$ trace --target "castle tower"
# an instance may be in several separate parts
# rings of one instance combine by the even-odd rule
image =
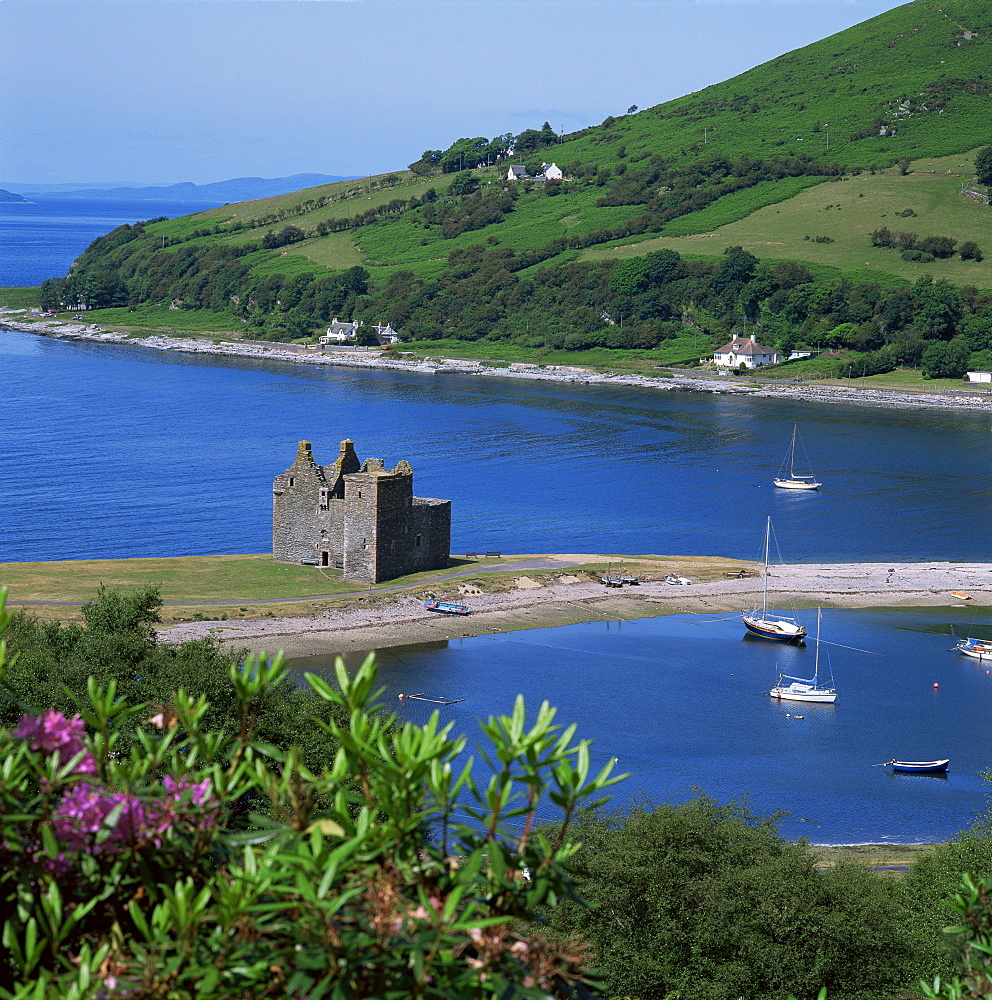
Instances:
[[[404,460],[388,471],[381,459],[369,459],[360,465],[351,440],[344,440],[336,463],[322,467],[315,464],[309,442],[300,442],[296,459],[288,471],[276,477],[273,487],[273,555],[276,560],[342,568],[345,579],[375,582],[421,571],[448,567],[450,547],[451,501],[413,497],[413,468]]]

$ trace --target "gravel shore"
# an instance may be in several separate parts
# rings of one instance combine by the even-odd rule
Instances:
[[[477,376],[572,383],[622,385],[666,391],[684,391],[742,395],[893,408],[958,409],[992,411],[992,393],[977,388],[954,395],[806,383],[749,384],[747,380],[677,375],[668,379],[631,374],[606,374],[579,367],[513,364],[508,367],[491,367],[475,361],[437,358],[415,361],[379,353],[345,349],[318,351],[273,344],[230,342],[216,343],[201,339],[158,336],[136,337],[90,324],[47,320],[28,322],[17,319],[25,310],[0,309],[0,326],[58,339],[140,346],[153,349],[315,365],[386,369],[431,374],[461,373]]]
[[[559,565],[555,584],[541,585],[525,574],[510,578],[516,586],[502,593],[464,593],[460,599],[472,610],[468,616],[447,616],[425,611],[420,595],[380,597],[370,603],[359,599],[344,609],[325,609],[313,616],[232,621],[201,621],[179,624],[161,632],[164,639],[177,642],[212,635],[233,646],[272,651],[281,648],[291,657],[340,653],[601,620],[616,621],[687,612],[738,612],[751,609],[761,593],[761,577],[716,580],[675,587],[660,580],[614,590],[568,573],[568,567],[596,557],[555,556],[547,562]],[[956,606],[992,607],[992,563],[904,563],[797,564],[772,567],[769,574],[769,603],[782,608],[795,604],[838,608]],[[967,598],[955,596],[952,591],[968,594]]]

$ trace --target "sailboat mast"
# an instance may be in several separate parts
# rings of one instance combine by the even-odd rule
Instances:
[[[815,652],[814,673],[813,682],[814,686],[818,686],[818,670],[820,639],[820,626],[822,609],[818,608],[817,625]]]
[[[767,613],[767,593],[768,567],[770,536],[770,531],[771,519],[769,515],[766,522],[766,532],[764,562],[763,585],[763,613]]]
[[[790,455],[790,480],[795,478],[794,468],[795,448],[797,432],[797,424],[794,424]]]

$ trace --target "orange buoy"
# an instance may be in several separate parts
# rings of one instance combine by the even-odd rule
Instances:
[[[936,681],[935,683],[934,681],[933,686],[934,689],[938,689],[939,687],[939,685]]]
[[[399,701],[404,699],[404,695],[405,694],[401,693],[398,696]]]

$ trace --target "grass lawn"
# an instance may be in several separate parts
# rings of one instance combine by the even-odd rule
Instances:
[[[476,359],[495,365],[515,363],[535,364],[542,366],[574,366],[615,371],[625,370],[658,375],[657,366],[674,365],[712,353],[711,338],[701,335],[697,337],[688,336],[664,341],[659,347],[649,350],[614,350],[599,348],[580,351],[569,351],[527,347],[512,343],[481,341],[470,342],[448,339],[433,341],[413,341],[402,345],[403,353],[418,356],[442,356],[455,358]]]
[[[35,287],[25,287],[9,286],[0,288],[0,304],[9,308],[33,308],[39,305],[39,289]]]
[[[94,599],[100,584],[126,591],[149,585],[158,587],[164,601],[170,603],[163,615],[165,621],[220,617],[241,618],[311,614],[314,608],[377,598],[390,599],[394,591],[410,588],[416,595],[421,587],[444,597],[457,596],[458,583],[471,582],[490,592],[514,588],[515,574],[498,571],[509,560],[539,559],[542,555],[504,555],[502,560],[470,559],[453,555],[447,568],[402,577],[371,586],[341,579],[340,571],[276,562],[268,554],[8,563],[0,564],[0,585],[9,588],[9,600],[46,619],[81,620],[80,605]],[[717,579],[744,566],[755,571],[756,564],[713,557],[603,555],[590,555],[589,562],[569,568],[567,572],[600,575],[612,564],[623,562],[628,571],[648,579],[673,572],[699,579]],[[559,574],[521,571],[531,577],[552,582]],[[327,598],[315,605],[316,597]]]

